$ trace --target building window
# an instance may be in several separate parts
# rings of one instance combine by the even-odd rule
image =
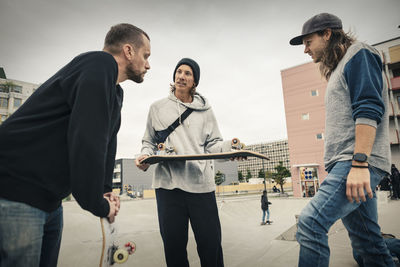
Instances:
[[[311,96],[318,96],[319,95],[318,90],[311,90]]]
[[[8,108],[8,98],[0,97],[0,108]]]
[[[322,140],[324,138],[323,133],[317,133],[316,136],[317,140]]]
[[[7,93],[9,93],[9,89],[7,85],[5,84],[0,84],[0,92]]]
[[[309,120],[309,113],[304,113],[301,115],[301,119],[304,120]]]
[[[14,98],[14,108],[16,108],[20,107],[22,103],[22,99],[18,98]]]
[[[400,96],[397,96],[397,103],[400,110]]]
[[[392,69],[393,78],[398,77],[400,76],[400,67]]]
[[[11,88],[11,92],[20,93],[22,93],[22,86],[17,85],[13,85]]]

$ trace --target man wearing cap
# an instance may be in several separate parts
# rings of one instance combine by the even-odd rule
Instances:
[[[198,252],[202,267],[223,266],[223,254],[221,244],[221,229],[215,197],[215,182],[212,161],[178,161],[174,162],[161,162],[156,166],[152,185],[156,192],[157,205],[160,231],[163,240],[166,262],[168,266],[189,266],[187,257],[188,227],[189,219],[196,239]],[[197,154],[226,152],[231,150],[231,141],[223,141],[213,112],[206,98],[198,93],[196,89],[199,84],[200,72],[199,66],[193,59],[184,58],[177,63],[173,75],[173,83],[169,96],[152,104],[149,113],[145,132],[142,142],[141,156],[136,159],[136,166],[145,171],[150,165],[140,163],[144,158],[157,153],[157,144],[163,142],[165,149],[158,154]],[[172,125],[174,121],[179,121],[178,126],[166,136],[161,134]],[[187,115],[188,110],[193,111]]]
[[[315,16],[304,23],[301,35],[290,40],[291,45],[305,44],[304,52],[310,55],[315,63],[319,63],[320,74],[328,81],[325,100],[326,114],[325,137],[325,167],[328,173],[318,192],[303,210],[299,218],[297,238],[300,245],[299,266],[329,266],[328,229],[340,218],[348,231],[352,246],[362,258],[364,266],[395,266],[381,235],[378,223],[376,196],[374,190],[382,178],[390,172],[390,154],[388,124],[388,94],[383,72],[382,62],[379,54],[373,47],[357,41],[343,31],[341,20],[335,15],[323,13]]]

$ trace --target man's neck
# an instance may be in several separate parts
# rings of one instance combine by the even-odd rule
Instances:
[[[125,69],[126,65],[124,65],[123,60],[117,55],[115,55],[111,53],[105,49],[103,49],[103,51],[108,53],[112,55],[117,63],[118,67],[118,76],[116,84],[118,84],[128,79],[125,73]]]
[[[193,97],[188,93],[181,93],[175,90],[175,95],[181,102],[186,103],[191,103],[193,101]]]

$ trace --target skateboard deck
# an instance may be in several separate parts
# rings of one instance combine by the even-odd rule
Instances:
[[[103,237],[102,245],[102,249],[100,261],[100,267],[110,267],[116,263],[120,264],[126,262],[130,254],[134,253],[136,249],[136,245],[131,242],[126,243],[125,246],[120,248],[117,241],[117,229],[115,223],[109,223],[108,218],[100,218],[101,227],[102,231],[102,239]]]
[[[203,154],[183,155],[158,155],[150,156],[142,161],[141,163],[148,164],[155,164],[160,162],[175,161],[199,160],[225,159],[236,157],[254,157],[268,160],[270,159],[266,156],[257,152],[252,151],[248,150],[239,150],[235,151],[218,153]]]

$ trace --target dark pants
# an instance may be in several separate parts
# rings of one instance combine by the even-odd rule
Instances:
[[[168,266],[173,267],[183,267],[190,266],[187,257],[188,227],[189,219],[196,240],[198,253],[201,262],[201,266],[208,267],[219,267],[223,266],[223,254],[221,244],[221,229],[216,201],[214,192],[206,193],[190,193],[177,189],[172,190],[156,189],[157,204],[160,232],[163,240],[166,261]]]

